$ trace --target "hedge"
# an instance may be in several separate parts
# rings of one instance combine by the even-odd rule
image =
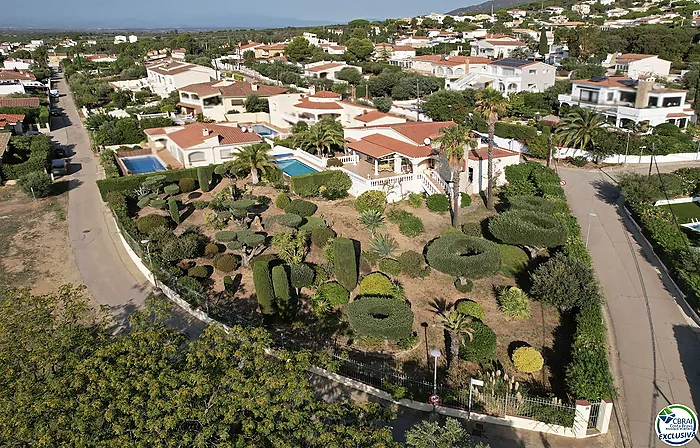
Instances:
[[[500,269],[501,257],[499,248],[496,243],[483,239],[460,234],[447,234],[433,241],[428,247],[426,255],[428,263],[431,267],[451,276],[475,279],[494,274]]]
[[[541,213],[552,214],[558,212],[567,211],[567,207],[566,203],[559,201],[555,201],[536,196],[524,195],[508,196],[508,201],[510,209],[528,210]]]
[[[473,336],[472,341],[467,335],[463,338],[459,353],[459,358],[480,364],[484,364],[493,360],[496,358],[497,337],[494,331],[485,324],[479,321],[472,321],[470,325]]]
[[[566,243],[568,232],[566,227],[561,221],[550,215],[527,210],[517,209],[504,212],[492,218],[489,222],[489,230],[494,237],[500,241],[507,244],[538,248],[546,247],[550,248],[562,246]]]
[[[272,268],[272,280],[276,302],[279,314],[284,320],[290,321],[294,319],[297,309],[297,298],[295,292],[291,287],[289,277],[286,266],[282,265],[278,265]]]
[[[360,295],[367,295],[391,296],[394,290],[394,286],[390,279],[384,274],[377,272],[364,277],[360,283]]]
[[[339,237],[334,240],[333,245],[333,259],[335,274],[338,281],[346,290],[351,291],[356,287],[358,280],[358,262],[354,242],[347,238]]]
[[[276,310],[274,296],[274,291],[272,282],[269,262],[263,261],[258,261],[253,264],[253,280],[259,306],[262,314],[266,316],[271,316],[275,314]]]
[[[322,171],[320,172],[291,177],[290,184],[292,191],[301,196],[309,197],[318,196],[320,187],[326,184],[333,175],[334,171]]]
[[[147,178],[153,175],[152,174],[142,174],[99,180],[97,182],[98,188],[104,200],[106,194],[110,192],[130,192],[138,188]],[[197,168],[188,168],[190,169],[172,170],[165,171],[160,173],[165,177],[165,183],[179,182],[183,178],[193,178],[197,176]],[[210,179],[214,170],[217,165],[210,165],[200,168],[207,172]]]
[[[354,331],[361,336],[397,340],[410,337],[412,333],[414,315],[410,308],[404,301],[387,297],[365,296],[350,303],[347,308],[349,324]]]
[[[537,135],[537,129],[533,127],[503,122],[498,121],[495,125],[495,135],[502,138],[517,139],[515,140],[524,141],[534,137]]]
[[[16,136],[10,138],[10,152],[13,146],[19,146],[19,143],[12,142],[24,142],[24,146],[28,146],[29,155],[26,161],[18,164],[0,163],[0,171],[4,180],[11,180],[18,179],[32,172],[39,171],[45,171],[47,167],[51,150],[51,141],[49,137],[42,135],[36,136]]]

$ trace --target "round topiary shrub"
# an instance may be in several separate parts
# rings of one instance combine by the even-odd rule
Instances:
[[[171,184],[166,186],[165,185],[164,192],[169,195],[174,195],[179,193],[180,189],[179,185],[175,184]]]
[[[215,240],[225,243],[235,241],[237,237],[236,232],[230,231],[220,231],[215,233]]]
[[[329,283],[324,283],[319,286],[316,292],[317,295],[325,299],[333,306],[343,305],[349,303],[349,293],[343,286],[336,282],[327,282]]]
[[[310,286],[314,284],[315,275],[315,271],[312,267],[305,263],[292,263],[290,266],[290,275],[291,283],[294,288],[299,289]]]
[[[227,273],[233,271],[239,267],[239,262],[238,258],[233,255],[229,254],[218,254],[214,259],[214,266],[216,270]]]
[[[368,295],[391,296],[394,290],[394,286],[390,279],[385,275],[381,273],[372,273],[362,279],[360,283],[360,295]]]
[[[287,227],[292,228],[296,228],[300,226],[302,222],[302,218],[294,214],[289,213],[285,214],[276,216],[276,222],[281,225]]]
[[[304,217],[312,216],[317,210],[317,206],[313,203],[305,200],[299,199],[295,199],[290,202],[285,208],[285,212],[289,214],[294,214],[299,216],[303,218]]]
[[[480,320],[483,320],[485,313],[483,307],[478,303],[474,301],[470,300],[464,300],[457,303],[456,310],[459,313],[466,316],[470,316]]]
[[[196,184],[194,179],[190,178],[184,178],[180,179],[178,184],[181,192],[186,193],[188,193],[194,191]]]
[[[166,201],[161,199],[153,199],[155,200],[151,200],[149,205],[154,208],[159,209],[164,209],[166,204]]]
[[[328,228],[323,218],[311,216],[311,217],[304,218],[302,224],[299,228],[299,230],[312,232],[312,230],[320,228]]]
[[[204,252],[204,256],[207,257],[212,257],[218,254],[219,254],[219,246],[213,243],[209,243],[205,245]]]
[[[509,210],[494,217],[489,222],[489,229],[492,235],[502,242],[507,244],[523,246],[534,248],[549,248],[561,246],[566,242],[568,234],[566,226],[558,219],[551,215],[532,211],[515,209]]]
[[[460,234],[447,234],[433,241],[428,247],[426,257],[429,265],[439,271],[452,276],[475,279],[484,277],[495,273],[500,269],[501,254],[497,244],[481,238],[476,238]]]
[[[516,196],[512,196],[508,198],[508,202],[510,209],[517,210],[527,210],[542,213],[552,214],[559,211],[564,211],[565,205],[563,202],[557,202],[540,197],[524,195],[520,195]]]
[[[479,321],[472,321],[470,325],[472,340],[469,335],[465,335],[459,352],[460,358],[467,361],[471,361],[480,364],[484,364],[493,360],[496,358],[496,353],[497,337],[494,331],[485,324]]]
[[[472,200],[471,196],[467,193],[462,192],[461,194],[460,192],[460,207],[467,207],[471,205],[472,204]]]
[[[407,236],[411,237],[415,237],[419,235],[423,232],[424,228],[423,222],[417,217],[413,216],[409,216],[401,220],[399,225],[399,229],[401,233]]]
[[[414,314],[404,301],[392,298],[372,296],[365,296],[355,300],[347,306],[348,318],[351,327],[358,335],[375,338],[396,340],[411,337],[412,331]]]
[[[194,266],[188,270],[188,275],[189,277],[198,278],[206,278],[209,276],[209,272],[207,268],[204,266]]]
[[[384,258],[379,261],[379,266],[380,270],[395,277],[401,275],[402,271],[403,271],[403,267],[399,261],[389,258]]]
[[[498,301],[500,306],[500,310],[506,315],[514,319],[525,319],[530,317],[530,301],[524,291],[516,287],[510,287],[502,289],[498,294]]]
[[[150,214],[141,217],[136,220],[136,226],[141,234],[148,235],[156,229],[168,226],[168,220],[163,216],[154,214]]]
[[[291,201],[289,197],[286,193],[282,192],[283,193],[279,193],[275,200],[275,205],[279,208],[283,210],[289,205]]]
[[[472,291],[473,287],[473,281],[469,279],[463,278],[458,278],[454,280],[454,285],[458,292],[463,293],[467,293]]]
[[[434,194],[427,197],[426,202],[427,207],[432,211],[440,213],[444,213],[448,211],[450,207],[450,203],[447,195],[443,194]]]
[[[521,372],[527,373],[531,373],[539,371],[543,368],[544,360],[540,352],[532,347],[524,346],[515,350],[512,355],[512,360],[516,369]]]
[[[362,212],[370,209],[384,211],[387,201],[386,195],[384,192],[377,190],[370,190],[363,193],[356,199],[355,203],[355,207],[358,212],[362,213]]]
[[[462,231],[465,235],[475,237],[483,237],[483,230],[481,222],[469,222],[462,224]]]
[[[321,248],[325,247],[328,243],[330,239],[335,238],[336,234],[331,228],[316,228],[311,231],[311,242],[317,247]]]

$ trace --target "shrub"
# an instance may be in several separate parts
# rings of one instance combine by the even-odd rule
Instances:
[[[195,180],[191,178],[184,178],[180,179],[178,184],[179,188],[182,193],[188,193],[194,191],[196,184]]]
[[[333,200],[347,197],[348,191],[352,186],[352,181],[346,172],[334,170],[331,175],[324,184],[320,186],[319,191],[322,196],[327,199]]]
[[[461,194],[460,192],[460,207],[467,207],[471,205],[472,204],[472,200],[471,196],[467,193],[462,192]]]
[[[198,256],[200,252],[200,239],[199,235],[192,233],[188,234],[184,234],[179,237],[171,239],[164,244],[161,250],[161,257],[168,262],[172,262],[188,258],[194,258]]]
[[[214,258],[214,266],[216,270],[227,273],[236,270],[239,266],[239,262],[238,258],[231,254],[217,254]]]
[[[432,211],[440,213],[444,213],[450,210],[450,202],[446,194],[434,194],[428,196],[426,200],[427,207]]]
[[[196,171],[200,188],[204,192],[208,192],[210,189],[211,171],[205,170],[204,167],[198,167]]]
[[[295,291],[291,288],[289,276],[285,265],[279,265],[272,268],[272,281],[279,315],[285,320],[289,321],[293,320],[296,314],[298,304]]]
[[[162,227],[168,227],[168,222],[166,218],[160,215],[153,214],[149,214],[141,217],[136,220],[136,226],[141,234],[148,235],[156,229]]]
[[[543,368],[544,360],[539,351],[532,347],[523,346],[515,350],[512,355],[512,360],[516,369],[521,372],[526,373],[531,373],[539,371]]]
[[[405,251],[397,259],[401,266],[403,273],[412,278],[422,277],[427,273],[425,267],[425,260],[423,255],[414,251]]]
[[[303,223],[298,230],[311,232],[315,229],[320,228],[327,228],[324,218],[311,216],[303,219]]]
[[[384,192],[377,190],[370,190],[365,192],[358,196],[355,202],[355,207],[357,211],[361,213],[367,210],[375,210],[384,211],[387,201],[386,195]]]
[[[463,293],[467,293],[472,291],[473,287],[473,281],[465,278],[458,278],[454,280],[454,285],[458,292]]]
[[[508,287],[502,289],[498,294],[498,300],[501,311],[507,316],[516,320],[525,319],[530,317],[530,301],[526,294],[520,289],[516,287]]]
[[[157,209],[164,209],[167,203],[165,200],[159,199],[153,199],[155,200],[150,200],[150,206]]]
[[[322,186],[325,186],[328,181],[333,175],[334,171],[323,171],[320,172],[297,176],[292,177],[290,181],[291,189],[298,195],[306,197],[317,196]]]
[[[361,336],[395,340],[411,337],[414,316],[412,311],[404,301],[387,297],[365,296],[350,303],[347,310],[349,323],[353,330]]]
[[[209,206],[209,202],[208,201],[200,200],[196,200],[192,202],[193,205],[196,210],[201,210],[205,209]]]
[[[253,280],[259,306],[262,314],[268,316],[275,314],[275,309],[274,292],[271,277],[269,262],[262,260],[260,260],[253,263]]]
[[[510,210],[493,217],[489,222],[489,231],[500,241],[507,244],[524,246],[534,248],[548,247],[549,248],[561,246],[565,243],[568,235],[567,230],[561,221],[550,215],[526,210]]]
[[[236,232],[230,231],[220,231],[215,233],[215,240],[225,243],[235,241],[237,237]]]
[[[484,364],[493,360],[496,358],[496,354],[497,338],[495,332],[485,324],[479,321],[472,321],[470,325],[472,331],[473,339],[471,339],[467,336],[464,337],[459,353],[460,358],[480,364]]]
[[[423,232],[424,228],[422,220],[419,218],[414,216],[410,216],[400,221],[399,228],[400,232],[405,235],[411,237],[415,237],[419,235]]]
[[[286,193],[282,192],[280,193],[279,193],[275,200],[275,205],[279,208],[283,210],[289,205],[291,201],[289,197]]]
[[[19,178],[18,182],[22,189],[28,194],[40,198],[48,197],[51,194],[52,182],[50,175],[42,171],[33,171]]]
[[[327,167],[341,167],[343,166],[343,162],[339,160],[339,159],[335,157],[332,157],[327,160]]]
[[[375,253],[381,257],[388,257],[392,255],[397,248],[397,244],[395,239],[388,234],[380,234],[375,236],[370,239],[371,251]]]
[[[165,186],[164,190],[165,194],[171,195],[175,195],[179,193],[180,192],[180,188],[178,184],[172,184]]]
[[[572,158],[571,157],[570,162],[571,164],[577,167],[582,167],[588,164],[588,159],[584,156],[576,156]]]
[[[423,193],[413,192],[409,193],[408,200],[409,203],[412,207],[417,208],[421,207],[421,206],[423,202]]]
[[[208,269],[204,266],[194,266],[188,270],[188,275],[189,277],[198,278],[207,278],[209,275]]]
[[[482,306],[478,303],[474,301],[470,300],[463,300],[458,302],[456,307],[456,311],[461,314],[466,316],[470,316],[480,320],[483,320],[485,313]]]
[[[218,245],[213,243],[207,243],[205,246],[204,251],[204,255],[207,257],[212,257],[218,254],[220,250]]]
[[[360,285],[360,295],[367,295],[391,296],[394,290],[394,286],[390,279],[385,275],[381,273],[372,273],[361,280]]]
[[[188,301],[194,305],[198,305],[199,300],[197,299],[199,298],[198,294],[202,294],[204,291],[204,287],[197,279],[187,276],[178,278],[177,282],[180,287],[181,288],[179,292],[185,296]]]
[[[290,266],[290,277],[291,283],[293,288],[300,289],[306,287],[312,286],[314,282],[315,273],[312,267],[305,263],[292,263]]]
[[[277,223],[283,226],[291,228],[296,228],[300,226],[302,221],[301,217],[295,214],[287,213],[288,214],[278,215],[276,218]]]
[[[317,209],[316,205],[308,201],[300,199],[295,199],[290,202],[285,208],[285,212],[288,213],[297,215],[303,218],[313,215]]]
[[[526,270],[530,260],[528,254],[519,247],[503,244],[499,244],[499,249],[501,253],[502,267],[501,272],[507,277],[514,278]]]
[[[401,263],[396,260],[389,258],[383,258],[379,260],[379,269],[382,271],[395,277],[401,275],[402,271],[402,267]]]
[[[598,285],[591,267],[580,260],[560,254],[556,254],[545,263],[539,266],[532,275],[532,284],[531,293],[536,299],[565,310],[599,300]]]
[[[335,306],[347,304],[349,301],[349,295],[348,291],[344,288],[337,282],[329,282],[320,285],[316,291],[316,295],[323,298],[327,300],[330,305]]]
[[[358,219],[359,223],[363,225],[369,232],[373,234],[380,228],[384,226],[384,218],[381,211],[373,209],[362,211]]]
[[[354,242],[349,239],[340,237],[333,240],[333,261],[336,278],[343,287],[349,291],[353,290],[357,284],[358,278],[358,265]]]
[[[311,240],[313,244],[317,247],[321,248],[325,247],[328,243],[330,239],[335,238],[336,234],[331,228],[324,227],[326,228],[319,228],[311,230]]]
[[[172,197],[168,199],[168,207],[171,218],[175,223],[175,224],[179,224],[180,222],[180,215],[179,211],[178,202],[176,199]]]
[[[497,244],[487,240],[458,234],[449,234],[434,240],[428,247],[426,257],[429,265],[439,271],[449,275],[475,279],[494,274],[499,270],[501,261],[500,252]]]
[[[380,257],[376,252],[368,251],[362,251],[361,256],[361,258],[365,260],[368,264],[371,267],[375,266]]]
[[[519,209],[542,213],[551,214],[562,211],[566,211],[566,203],[562,201],[554,201],[535,196],[516,195],[518,196],[512,196],[508,198],[509,207],[512,209]]]
[[[391,207],[386,214],[388,220],[395,223],[399,224],[403,220],[407,218],[416,216],[409,212],[395,207]]]

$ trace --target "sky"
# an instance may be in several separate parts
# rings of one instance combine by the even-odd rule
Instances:
[[[268,27],[312,25],[322,23],[341,23],[357,18],[378,19],[393,18],[428,14],[432,12],[444,13],[460,7],[482,2],[482,0],[357,0],[245,0],[86,0],[34,0],[34,8],[3,8],[0,18],[0,26],[24,27],[85,28],[123,27],[127,28],[218,27]]]

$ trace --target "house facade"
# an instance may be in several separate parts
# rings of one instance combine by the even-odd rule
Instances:
[[[170,92],[192,84],[207,82],[218,79],[214,69],[208,67],[176,61],[168,60],[164,60],[147,65],[147,77],[149,84],[154,92],[163,96],[167,96]]]
[[[335,62],[321,61],[316,63],[308,64],[304,67],[304,76],[312,78],[317,78],[330,79],[336,81],[341,81],[336,78],[336,74],[344,68],[349,67],[355,68],[362,74],[362,67],[349,65],[344,62]]]
[[[506,36],[495,36],[491,35],[491,37],[487,37],[484,39],[478,39],[470,42],[471,50],[471,56],[487,57],[492,59],[501,58],[508,58],[513,51],[518,48],[527,48],[526,44],[512,37]]]
[[[225,121],[225,115],[230,113],[245,112],[244,102],[249,96],[254,95],[264,98],[285,93],[288,89],[280,87],[269,86],[227,79],[220,81],[212,81],[187,85],[178,89],[181,100],[178,104],[185,113],[195,115],[202,113],[205,118],[217,121]]]
[[[468,88],[480,89],[490,87],[506,95],[523,91],[530,92],[541,92],[554,85],[556,67],[541,62],[515,59],[502,59],[478,65],[470,69],[468,74],[451,82],[446,82],[446,88],[452,90],[464,90]]]
[[[447,79],[456,79],[466,74],[469,70],[469,58],[462,56],[425,55],[413,57],[410,69],[419,73]]]
[[[672,63],[673,62],[661,59],[656,55],[634,54],[623,54],[615,58],[614,65],[615,71],[620,73],[633,79],[638,79],[641,75],[642,77],[649,76],[660,77],[665,78],[669,76]]]

